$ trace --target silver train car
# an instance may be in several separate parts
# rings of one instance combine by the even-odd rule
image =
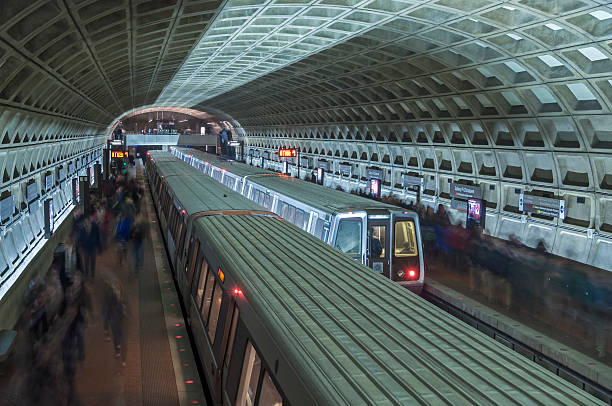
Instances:
[[[175,243],[172,261],[184,304],[189,310],[188,318],[213,404],[226,406],[399,405],[591,405],[603,404],[585,392],[480,332],[473,329],[422,299],[291,224],[181,162],[164,161],[163,153],[152,153],[145,166],[157,213],[166,216],[166,228]]]
[[[343,252],[388,278],[416,292],[421,292],[425,274],[419,219],[416,213],[391,205],[324,187],[308,182],[237,162],[228,161],[197,150],[172,147],[171,152],[176,156],[239,193]]]

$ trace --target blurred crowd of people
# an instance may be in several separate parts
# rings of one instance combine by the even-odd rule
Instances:
[[[403,204],[399,199],[383,198],[387,203],[402,206],[419,214],[425,258],[427,275],[451,287],[460,284],[484,298],[491,304],[500,306],[515,313],[549,325],[553,330],[559,330],[589,348],[591,353],[601,359],[609,357],[608,353],[611,349],[612,331],[609,321],[612,316],[612,279],[605,271],[558,256],[549,253],[544,241],[538,241],[535,247],[527,247],[514,234],[507,240],[491,237],[478,228],[467,229],[461,225],[453,225],[444,206],[440,204],[437,209],[417,203]]]
[[[26,309],[19,324],[20,340],[24,340],[23,351],[18,351],[17,374],[22,377],[21,387],[17,389],[25,404],[66,405],[80,404],[75,396],[75,381],[79,363],[84,361],[86,354],[85,330],[92,319],[103,320],[106,341],[112,341],[113,354],[121,365],[126,366],[126,332],[129,309],[124,282],[136,276],[143,265],[143,243],[146,232],[145,223],[139,213],[143,190],[125,171],[123,175],[116,174],[104,181],[101,190],[91,194],[91,205],[84,210],[80,206],[75,211],[73,226],[71,232],[55,250],[51,267],[37,279],[30,281],[24,300]],[[117,265],[105,259],[107,267],[101,276],[96,271],[98,260],[111,251],[116,251]],[[132,258],[130,262],[127,257],[130,252]]]

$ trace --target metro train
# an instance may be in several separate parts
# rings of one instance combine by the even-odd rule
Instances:
[[[480,332],[471,329],[458,320],[297,227],[164,152],[151,152],[146,161],[146,174],[183,302],[207,385],[215,405],[236,406],[331,405],[437,405],[441,404],[464,405],[487,404],[598,405],[595,398]]]
[[[215,179],[325,242],[344,252],[388,278],[416,292],[422,291],[425,274],[425,268],[418,215],[399,207],[339,191],[242,163],[225,160],[198,150],[172,147],[171,153]]]

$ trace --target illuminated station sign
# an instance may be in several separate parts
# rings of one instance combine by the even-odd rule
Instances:
[[[278,156],[281,158],[290,158],[297,157],[297,149],[293,148],[280,148],[278,152]]]
[[[111,151],[111,158],[116,159],[128,158],[128,152],[126,151]]]

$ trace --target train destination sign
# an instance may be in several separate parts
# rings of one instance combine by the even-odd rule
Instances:
[[[550,198],[525,194],[521,193],[519,199],[519,211],[553,217],[565,218],[565,201],[561,199]]]
[[[297,149],[293,148],[280,148],[278,152],[278,156],[281,158],[290,158],[297,157]]]
[[[111,158],[116,159],[128,158],[128,152],[126,151],[111,151]]]
[[[478,186],[465,185],[456,183],[451,183],[450,192],[451,199],[461,199],[465,200],[470,199],[481,199],[481,188]]]

